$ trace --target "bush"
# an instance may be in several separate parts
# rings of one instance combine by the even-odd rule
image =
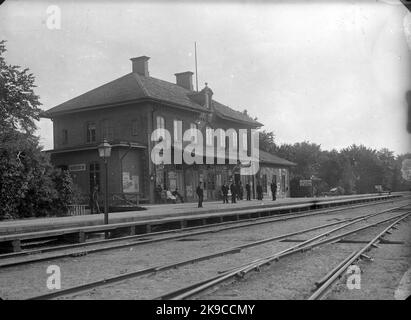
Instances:
[[[32,136],[17,132],[2,137],[0,144],[0,220],[9,217],[17,218],[38,217],[56,215],[64,215],[67,211],[68,205],[75,201],[75,194],[72,180],[68,172],[54,169],[50,163],[48,155],[42,151],[38,143],[38,139]]]

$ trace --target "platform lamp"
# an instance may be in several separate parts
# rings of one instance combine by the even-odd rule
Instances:
[[[107,141],[105,138],[103,141],[98,147],[99,156],[103,159],[105,167],[105,186],[104,207],[104,224],[108,224],[108,164],[107,166],[108,159],[111,155],[111,146]]]

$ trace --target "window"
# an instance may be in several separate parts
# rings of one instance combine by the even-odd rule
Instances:
[[[237,148],[238,143],[237,138],[238,140],[238,136],[236,131],[234,131],[233,134],[233,147],[236,148]]]
[[[67,144],[68,142],[68,133],[67,129],[63,129],[62,132],[62,144]]]
[[[262,184],[263,192],[266,193],[267,193],[267,176],[265,173],[262,177]]]
[[[113,127],[111,121],[107,120],[103,120],[102,123],[102,137],[103,139],[107,139],[108,141],[112,141],[114,137],[114,132]]]
[[[247,137],[248,139],[247,134],[243,134],[242,137],[242,149],[245,151],[247,151],[247,145],[248,147],[247,139]]]
[[[281,191],[284,192],[286,191],[286,177],[287,176],[283,175],[281,177]]]
[[[210,146],[213,145],[213,133],[212,128],[208,127],[206,127],[206,145]]]
[[[229,129],[228,131],[227,129],[226,144],[226,149],[230,148],[233,149],[237,149],[237,145],[238,141],[237,142],[238,136],[237,138],[237,133],[235,130]],[[232,139],[232,143],[231,141]]]
[[[196,128],[197,130],[197,125],[195,123],[191,123],[190,126],[192,141],[192,142],[197,143],[198,139],[197,134]]]
[[[222,130],[219,130],[219,131],[220,147],[223,148],[225,148],[225,141],[226,139],[224,130],[220,129]]]
[[[132,134],[133,136],[137,136],[138,134],[139,125],[139,121],[137,120],[132,120]]]
[[[86,140],[88,143],[95,142],[96,140],[96,127],[95,123],[88,123],[87,126],[87,136]]]
[[[156,122],[157,124],[156,129],[161,129],[159,133],[157,135],[157,139],[160,140],[160,137],[165,138],[165,134],[164,132],[165,126],[165,122],[164,117],[158,116],[156,118]]]
[[[173,122],[174,136],[174,140],[179,142],[182,141],[182,121],[178,120],[174,120]]]

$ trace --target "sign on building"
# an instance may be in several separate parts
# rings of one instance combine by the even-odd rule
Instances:
[[[68,168],[69,171],[85,171],[86,169],[86,164],[72,164],[74,165],[69,165]]]
[[[303,187],[311,187],[312,185],[312,180],[300,180],[300,186]]]
[[[139,179],[138,175],[132,175],[128,172],[123,172],[123,192],[126,193],[135,193],[139,192]]]

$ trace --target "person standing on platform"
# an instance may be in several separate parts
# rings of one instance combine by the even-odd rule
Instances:
[[[228,193],[229,189],[225,181],[221,189],[222,193],[223,201],[223,203],[227,203],[228,205]]]
[[[244,191],[243,186],[241,180],[238,185],[239,191],[238,189],[239,195],[239,200],[243,200],[243,195]]]
[[[275,181],[273,180],[270,186],[271,188],[272,196],[272,200],[275,201],[276,199],[277,185]]]
[[[95,185],[93,189],[91,203],[91,213],[92,215],[95,211],[96,214],[100,214],[99,202],[98,195],[99,188],[98,185]]]
[[[230,188],[230,189],[232,196],[232,203],[236,203],[237,192],[237,188],[235,184],[233,183],[231,183]]]
[[[252,200],[251,199],[251,189],[250,184],[251,183],[247,182],[245,188],[246,188],[247,200],[248,201]]]
[[[161,203],[161,196],[162,188],[160,184],[158,184],[155,188],[155,202],[157,203]]]
[[[202,208],[203,206],[202,207],[203,197],[203,192],[202,183],[200,182],[196,190],[196,193],[198,197],[198,208]]]
[[[256,189],[257,193],[257,199],[259,200],[263,200],[263,190],[261,184],[258,182]]]

